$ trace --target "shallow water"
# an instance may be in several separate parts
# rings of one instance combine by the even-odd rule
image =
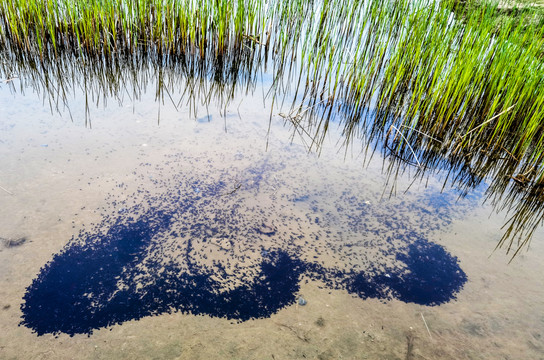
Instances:
[[[27,238],[23,244],[3,243],[0,249],[0,357],[28,359],[89,358],[226,359],[347,358],[436,359],[541,358],[544,353],[544,289],[539,258],[544,250],[537,233],[531,249],[510,263],[501,252],[493,253],[504,218],[481,205],[478,192],[458,201],[456,190],[442,191],[442,179],[431,177],[423,183],[412,184],[411,174],[402,174],[392,183],[382,172],[383,159],[376,152],[372,159],[364,157],[358,144],[341,148],[341,134],[330,128],[319,154],[307,151],[308,138],[285,125],[277,107],[270,120],[259,89],[252,95],[238,95],[227,109],[201,106],[195,118],[186,106],[177,110],[164,103],[157,122],[158,105],[150,93],[135,103],[111,104],[91,110],[92,127],[86,126],[84,97],[78,93],[71,105],[72,121],[66,111],[51,113],[49,105],[30,91],[13,94],[5,83],[0,90],[0,183],[1,187],[0,238],[11,239]],[[392,185],[397,191],[388,197]],[[307,303],[299,306],[301,296]]]

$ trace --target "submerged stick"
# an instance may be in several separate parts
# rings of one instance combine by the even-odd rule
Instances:
[[[409,129],[427,137],[431,139],[432,140],[436,141],[440,143],[444,143],[442,141],[435,138],[427,134],[412,127],[411,127],[404,125],[400,125],[400,127],[408,128]]]
[[[7,193],[13,196],[14,194],[8,190],[1,186],[0,185],[0,189],[1,189]]]
[[[513,109],[517,104],[517,103],[507,109],[496,115],[491,118],[473,129],[469,131],[464,135],[460,138],[463,139],[467,136],[481,127],[492,121],[497,118],[509,111]]]
[[[425,326],[431,340],[432,340],[432,336],[426,321],[422,313],[420,313],[420,314]]]
[[[412,147],[404,136],[399,130],[398,128],[397,128],[393,125],[391,125],[392,128],[396,130],[399,135],[404,139],[406,143],[413,155],[417,163],[419,168],[422,168],[422,166],[418,159],[416,154]]]
[[[234,194],[242,185],[242,183],[237,183],[236,185],[235,183],[235,188],[231,191],[224,194],[222,195],[225,196],[226,196]]]
[[[406,353],[405,360],[410,360],[414,359],[413,348],[414,350],[414,342],[415,336],[414,336],[412,328],[410,326],[410,332],[406,335],[407,343],[407,349]]]

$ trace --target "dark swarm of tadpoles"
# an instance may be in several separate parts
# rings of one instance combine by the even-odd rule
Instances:
[[[419,175],[438,169],[449,168],[448,179],[462,189],[470,189],[485,181],[490,182],[486,197],[499,209],[507,209],[511,215],[499,245],[516,254],[527,244],[544,215],[544,28],[541,12],[527,7],[511,16],[502,16],[498,26],[499,3],[481,1],[391,0],[344,1],[338,0],[271,0],[266,2],[257,0],[1,0],[0,5],[0,45],[2,76],[8,79],[15,76],[36,82],[53,100],[52,107],[65,97],[66,85],[82,81],[76,74],[84,74],[85,91],[113,96],[133,81],[136,98],[139,80],[141,68],[154,69],[158,98],[170,98],[175,74],[181,74],[189,90],[184,95],[195,96],[197,80],[203,78],[215,84],[206,90],[226,103],[236,87],[252,87],[260,71],[270,72],[274,79],[269,94],[273,104],[285,101],[287,93],[292,104],[290,112],[281,114],[301,136],[308,137],[310,149],[318,149],[332,121],[343,127],[346,144],[358,138],[398,160],[388,167],[393,175],[406,166],[415,166]],[[59,71],[73,63],[72,78]]]

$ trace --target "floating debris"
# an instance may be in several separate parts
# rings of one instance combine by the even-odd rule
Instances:
[[[275,234],[277,230],[277,227],[273,224],[268,222],[264,222],[259,226],[258,226],[256,230],[261,234],[270,236]]]
[[[320,327],[324,327],[325,325],[325,319],[321,316],[319,316],[315,322],[316,325]]]
[[[1,238],[0,236],[0,242],[2,242],[5,247],[9,248],[13,247],[17,247],[24,244],[27,240],[27,238],[25,237],[21,237],[13,239],[11,238]]]

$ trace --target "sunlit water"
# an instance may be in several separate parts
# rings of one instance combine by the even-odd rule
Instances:
[[[0,238],[0,358],[41,359],[77,358],[238,359],[286,359],[291,358],[344,359],[541,358],[544,353],[544,288],[540,258],[544,250],[537,234],[532,248],[509,264],[503,252],[492,253],[505,218],[482,206],[479,191],[460,201],[456,190],[442,189],[442,178],[413,183],[409,172],[391,180],[381,173],[385,163],[378,153],[365,158],[358,143],[343,148],[340,134],[331,129],[319,153],[308,152],[309,138],[284,124],[284,119],[263,104],[262,91],[237,97],[226,110],[201,106],[195,118],[187,106],[176,109],[163,103],[158,123],[158,105],[150,93],[139,102],[109,103],[91,111],[91,127],[84,125],[84,98],[79,94],[71,104],[72,121],[66,111],[51,113],[49,104],[28,90],[26,95],[15,93],[4,83],[0,91]],[[26,239],[21,245],[5,239]]]

